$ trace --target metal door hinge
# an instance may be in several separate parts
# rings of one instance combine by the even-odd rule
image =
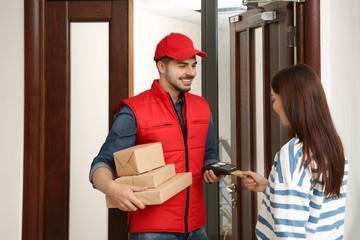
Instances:
[[[233,23],[241,21],[241,16],[234,16],[230,17],[230,23]]]
[[[256,22],[267,21],[271,21],[276,19],[277,18],[276,11],[266,11],[257,14],[251,15],[249,17],[249,22],[256,23]]]
[[[296,37],[297,39],[296,27],[294,26],[288,26],[287,29],[288,34],[289,38],[289,47],[296,47],[296,41],[297,43]]]

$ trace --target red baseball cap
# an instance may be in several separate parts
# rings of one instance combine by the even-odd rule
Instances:
[[[181,60],[186,59],[190,57],[195,55],[199,55],[201,57],[207,57],[207,54],[194,48],[192,40],[188,37],[182,34],[178,33],[171,33],[162,39],[158,44],[156,48],[154,59],[155,61],[161,57],[166,56],[167,56],[174,59]]]

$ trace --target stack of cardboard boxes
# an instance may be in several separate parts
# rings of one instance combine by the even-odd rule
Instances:
[[[181,173],[176,174],[174,164],[165,164],[161,143],[159,141],[158,143],[142,144],[114,153],[115,162],[117,174],[119,176],[115,181],[120,184],[128,184],[138,186],[144,186],[148,188],[147,190],[140,192],[134,192],[135,197],[137,198],[146,205],[152,205],[161,204],[181,191],[192,184],[192,176],[191,172]],[[116,208],[115,207],[110,198],[106,196],[107,207],[110,208]]]

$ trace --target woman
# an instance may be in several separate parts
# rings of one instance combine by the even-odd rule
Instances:
[[[282,124],[291,127],[297,135],[283,146],[276,156],[268,180],[256,173],[250,171],[244,172],[245,176],[243,180],[246,186],[250,190],[264,193],[264,197],[256,226],[256,234],[259,239],[317,239],[326,240],[343,238],[347,174],[347,160],[345,160],[343,146],[333,124],[323,88],[319,79],[312,69],[302,63],[282,70],[274,76],[271,84],[272,92],[273,108],[280,117]]]

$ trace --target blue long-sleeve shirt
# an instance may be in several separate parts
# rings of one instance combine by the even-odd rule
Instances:
[[[111,170],[116,177],[116,170],[113,155],[113,153],[121,150],[127,148],[131,147],[135,145],[137,130],[136,118],[133,112],[129,107],[125,105],[120,111],[119,113],[114,116],[114,120],[113,125],[107,137],[105,142],[102,146],[98,155],[94,159],[91,165],[89,176],[90,182],[93,183],[92,178],[93,174],[97,168],[101,167],[105,167]],[[204,162],[204,166],[210,164],[214,163],[219,161],[219,157],[217,151],[214,134],[212,117],[210,117],[210,121],[206,140]],[[177,113],[180,119],[181,126],[184,127],[183,123],[182,112],[182,99],[180,98],[174,105]]]

